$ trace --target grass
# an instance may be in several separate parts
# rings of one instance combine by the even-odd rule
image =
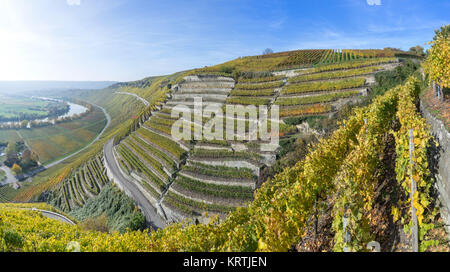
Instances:
[[[18,118],[25,119],[45,118],[50,115],[48,109],[49,104],[57,105],[63,105],[62,103],[52,102],[35,99],[24,97],[16,97],[8,95],[0,95],[0,120],[4,119],[4,121],[10,121],[15,120],[16,122]]]
[[[16,142],[20,140],[21,139],[15,130],[6,130],[0,129],[0,143],[9,143],[7,142],[12,141]]]
[[[4,181],[6,178],[6,173],[2,170],[0,168],[0,182]]]

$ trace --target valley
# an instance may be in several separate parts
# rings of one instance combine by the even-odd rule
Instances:
[[[432,137],[415,104],[421,91],[428,88],[420,69],[421,56],[393,49],[365,50],[300,50],[239,58],[222,64],[138,81],[118,83],[100,90],[80,90],[64,94],[92,105],[91,112],[80,118],[41,128],[10,130],[0,130],[0,135],[9,141],[20,141],[38,155],[40,163],[47,168],[16,189],[8,185],[0,187],[0,202],[9,203],[43,202],[75,222],[75,227],[48,221],[51,227],[69,233],[80,227],[76,240],[83,241],[83,250],[117,249],[104,244],[103,235],[111,235],[122,251],[285,251],[291,248],[300,251],[364,251],[367,243],[373,240],[386,241],[388,230],[404,238],[404,227],[409,224],[408,203],[409,187],[405,185],[408,169],[406,148],[408,129],[414,126],[416,166],[413,177],[421,197],[415,205],[421,227],[432,226],[432,230],[443,231],[442,220],[448,219],[429,215],[426,209],[436,209],[431,205],[429,170],[425,165],[427,144]],[[3,215],[17,214],[20,221],[32,216],[27,210],[16,211],[13,204],[0,204]],[[446,246],[441,234],[438,242],[429,236],[422,238],[424,251]],[[412,246],[402,247],[409,239],[389,244],[393,251],[410,251]],[[386,202],[379,192],[389,197],[403,199],[397,203]],[[174,124],[181,124],[183,138],[176,137]],[[351,228],[343,231],[343,221],[350,221]],[[346,231],[355,239],[342,241]],[[389,151],[397,154],[397,159],[388,159]],[[396,174],[384,172],[391,167]],[[388,244],[382,243],[383,250],[387,250]]]

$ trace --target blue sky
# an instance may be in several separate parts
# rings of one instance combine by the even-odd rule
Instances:
[[[435,29],[450,22],[450,0],[423,1],[413,0],[348,0],[330,1],[216,0],[163,1],[143,0],[0,0],[0,80],[105,80],[124,81],[140,79],[147,76],[167,74],[182,70],[216,64],[242,56],[259,54],[268,47],[278,51],[313,48],[383,48],[389,46],[407,49],[418,44],[422,46],[433,37]]]

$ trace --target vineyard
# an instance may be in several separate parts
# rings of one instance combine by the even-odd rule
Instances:
[[[305,50],[298,50],[255,56],[240,57],[240,58],[214,66],[191,70],[188,75],[232,76],[237,73],[261,73],[288,70],[318,67],[333,64],[345,64],[352,67],[352,63],[364,61],[393,59],[405,52],[391,49],[380,49],[352,50],[344,49],[340,50],[330,49],[307,49]],[[247,79],[247,82],[257,82],[257,79]]]
[[[150,107],[134,120],[127,130],[115,138],[114,156],[124,176],[142,190],[151,204],[158,207],[159,215],[168,222],[180,222],[187,217],[208,223],[208,215],[216,215],[224,219],[229,212],[252,201],[254,191],[262,169],[273,164],[276,160],[279,147],[275,145],[272,151],[262,151],[261,146],[269,143],[263,140],[249,141],[252,136],[260,137],[260,123],[247,120],[249,112],[239,113],[231,119],[223,118],[222,123],[213,122],[215,114],[185,113],[195,108],[195,99],[202,99],[203,109],[214,104],[225,112],[228,106],[242,105],[247,106],[267,106],[269,111],[273,105],[280,106],[280,118],[308,116],[327,116],[337,111],[339,103],[347,103],[361,96],[369,86],[366,82],[367,77],[372,77],[377,72],[390,68],[384,65],[397,61],[394,59],[381,58],[377,55],[352,52],[346,52],[344,57],[331,61],[336,52],[328,50],[301,50],[258,57],[246,57],[231,62],[241,69],[245,67],[246,71],[231,76],[228,71],[215,70],[211,67],[189,71],[166,91],[168,99]],[[223,129],[223,139],[195,139],[196,131],[211,124],[226,126],[228,123],[244,125],[243,132],[235,129],[231,139]],[[176,139],[172,138],[172,128],[180,117],[190,134],[190,138]],[[296,125],[287,125],[282,120],[279,124],[279,137],[298,137]],[[308,69],[299,70],[289,74],[270,72],[276,61],[284,60],[277,67],[289,67],[309,65]],[[172,115],[175,108],[181,107],[181,112],[177,115]],[[270,120],[267,125],[269,132],[273,129]],[[142,91],[127,89],[138,94]],[[210,131],[217,134],[215,127]]]
[[[243,124],[243,131],[234,130],[234,137],[228,138],[224,129],[222,139],[194,139],[197,129],[210,124],[216,115],[194,113],[189,115],[183,114],[186,109],[194,110],[194,98],[202,98],[203,108],[214,105],[225,111],[228,106],[242,105],[247,106],[268,106],[269,113],[273,105],[280,106],[280,118],[315,116],[328,118],[338,111],[340,106],[366,95],[371,83],[366,83],[377,72],[391,69],[391,65],[397,65],[397,60],[390,55],[375,55],[343,51],[341,58],[335,58],[336,52],[329,50],[300,50],[263,56],[241,58],[222,65],[224,67],[236,65],[232,70],[211,67],[193,70],[172,76],[150,78],[140,82],[117,85],[118,91],[135,94],[149,101],[150,105],[143,109],[140,102],[128,97],[126,101],[133,101],[140,113],[122,123],[114,134],[114,158],[123,176],[137,187],[154,207],[158,207],[158,214],[168,222],[180,222],[187,217],[207,223],[209,215],[217,215],[223,219],[238,207],[246,207],[253,199],[253,194],[260,181],[261,171],[275,163],[280,148],[277,144],[269,151],[263,151],[262,146],[272,144],[265,140],[249,141],[252,136],[260,137],[261,123],[245,120],[250,113],[237,114],[232,120],[224,118],[222,124]],[[87,200],[98,194],[106,183],[102,158],[97,158],[79,164],[44,183],[20,194],[19,198],[29,199],[41,191],[53,190],[50,200],[52,204],[67,212],[83,206]],[[181,115],[191,134],[191,138],[177,140],[172,137],[172,127]],[[279,136],[286,139],[296,139],[300,135],[296,124],[289,124],[279,121]],[[117,104],[119,96],[114,96],[113,116],[119,116]],[[178,116],[172,115],[173,108],[181,106],[185,107]],[[286,73],[274,70],[303,68]],[[271,132],[273,123],[269,121],[266,128]]]
[[[284,119],[289,118],[298,118],[304,116],[328,116],[339,110],[343,103],[357,100],[366,95],[374,79],[374,74],[378,72],[391,69],[396,62],[395,58],[376,57],[370,58],[357,57],[355,53],[350,61],[335,61],[309,69],[302,70],[288,77],[286,83],[281,89],[274,103],[280,106],[280,117]],[[352,54],[347,51],[342,51],[346,54]],[[323,58],[329,57],[329,54]]]
[[[341,125],[330,137],[321,139],[302,160],[293,167],[289,167],[264,184],[253,194],[252,181],[255,177],[253,171],[243,168],[237,170],[227,166],[206,164],[198,159],[231,156],[232,151],[194,150],[164,199],[164,203],[181,215],[196,215],[206,210],[218,214],[229,214],[221,221],[214,220],[208,224],[190,225],[174,224],[160,230],[147,232],[107,233],[84,231],[77,226],[71,226],[35,215],[30,211],[18,209],[10,205],[1,208],[0,236],[12,231],[26,242],[17,244],[8,243],[1,239],[1,249],[9,251],[65,251],[67,242],[77,240],[84,251],[286,251],[297,245],[303,244],[314,224],[309,218],[321,219],[327,214],[332,220],[332,231],[331,250],[366,251],[366,244],[379,234],[380,225],[392,215],[401,229],[409,232],[412,226],[410,214],[411,203],[415,206],[419,232],[424,233],[433,228],[431,219],[430,182],[426,158],[426,149],[431,138],[427,125],[418,112],[415,104],[420,90],[419,81],[412,76],[405,84],[394,88],[374,100],[369,106],[356,109],[353,115]],[[383,168],[383,155],[390,136],[396,137],[394,149],[397,155],[395,160],[396,186],[402,195],[401,201],[394,203],[393,214],[380,213],[377,197],[380,184],[379,170]],[[408,141],[410,128],[414,129],[412,165],[410,161],[410,145]],[[419,249],[424,250],[436,242],[422,238]],[[47,225],[38,235],[32,234],[30,230],[42,224]],[[411,177],[417,184],[416,194],[410,195],[410,183]],[[238,157],[256,161],[257,156],[238,153]],[[343,225],[344,217],[347,223],[347,234],[352,238],[344,240]],[[55,237],[47,234],[56,232],[65,234]],[[234,208],[250,201],[246,207]],[[205,177],[217,177],[211,180]],[[226,182],[219,182],[226,177]]]
[[[349,77],[360,76],[374,73],[383,69],[379,66],[371,66],[369,67],[352,70],[339,71],[335,72],[330,72],[318,73],[302,75],[290,78],[289,77],[289,82],[291,83],[295,83],[308,81],[323,80],[339,79]]]
[[[65,212],[69,212],[83,206],[87,200],[99,194],[101,189],[110,182],[109,181],[106,175],[106,169],[104,168],[101,156],[96,156],[88,161],[69,175],[66,176],[64,180],[60,182],[53,188],[48,200],[50,204]]]
[[[0,250],[48,250],[65,251],[64,241],[77,239],[85,251],[367,251],[367,243],[379,240],[383,250],[410,251],[411,238],[417,225],[420,240],[419,249],[425,251],[438,244],[429,234],[436,227],[434,219],[436,212],[432,197],[433,190],[426,154],[431,138],[428,128],[416,107],[422,83],[413,75],[399,86],[391,85],[380,91],[387,74],[397,74],[405,64],[396,50],[321,50],[300,50],[241,58],[222,64],[134,82],[116,84],[111,91],[134,94],[150,103],[145,107],[134,97],[116,96],[108,101],[115,125],[98,145],[78,160],[63,167],[51,178],[21,190],[12,199],[10,187],[0,188],[0,202],[23,201],[48,199],[48,203],[63,212],[82,215],[83,220],[103,215],[92,211],[100,208],[111,213],[116,199],[108,199],[119,188],[130,195],[129,188],[121,183],[131,183],[140,194],[137,198],[131,193],[142,214],[123,197],[127,220],[115,225],[123,234],[90,232],[77,226],[66,226],[21,209],[11,204],[3,206],[0,212],[0,236],[9,231],[15,232],[27,242],[20,245],[10,245],[0,238]],[[133,215],[164,221],[160,230],[126,231]],[[249,120],[250,116],[262,117],[258,105],[267,108],[269,119],[279,107],[279,120]],[[181,123],[190,137],[180,139],[173,136],[173,126]],[[40,223],[49,226],[37,236],[29,236],[29,230]],[[271,135],[280,137],[279,144],[261,138],[264,128]],[[442,71],[435,71],[431,81],[445,83]],[[384,245],[394,231],[403,240]],[[145,213],[142,198],[146,201],[154,214]],[[48,234],[57,230],[65,234],[51,239]],[[111,169],[117,169],[119,176],[113,173],[115,186],[109,179]],[[212,106],[224,112],[223,119],[211,110]],[[239,109],[231,116],[224,111],[235,107]],[[123,100],[135,109],[124,109],[122,114]],[[235,126],[231,134],[224,128],[231,123]],[[332,127],[328,132],[320,128],[328,125]],[[207,129],[218,139],[206,135]],[[93,102],[101,104],[101,95]],[[205,137],[197,138],[204,129]],[[432,74],[432,63],[427,70]],[[202,108],[197,106],[201,97]],[[28,220],[29,225],[19,225]],[[434,63],[440,63],[439,55]]]
[[[450,252],[450,46],[449,1],[404,1],[360,0],[316,2],[292,1],[99,1],[67,0],[51,6],[47,0],[26,5],[22,1],[0,0],[0,33],[5,42],[1,43],[0,80],[0,134],[0,255],[10,255],[5,264],[25,264],[22,252],[89,252],[142,253],[146,268],[153,269],[161,263],[165,269],[179,271],[281,271],[305,267],[301,254],[316,267],[323,265],[311,255],[336,255],[333,267],[359,266],[344,260],[351,255],[380,256],[385,252],[406,253]],[[111,262],[96,259],[99,266],[114,265],[120,261],[118,256]],[[198,257],[200,252],[218,253],[219,257]],[[35,266],[45,266],[45,256],[39,256]],[[396,262],[403,266],[419,262]]]

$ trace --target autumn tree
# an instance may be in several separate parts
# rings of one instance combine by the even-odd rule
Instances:
[[[21,166],[15,163],[11,169],[11,170],[16,176],[22,174],[22,168],[20,167]]]
[[[411,47],[409,50],[409,51],[420,56],[423,56],[424,54],[424,48],[422,46],[418,45],[414,47]]]
[[[439,30],[435,30],[435,35],[433,39],[433,40],[437,40],[440,37],[448,38],[450,35],[450,24],[446,25],[441,27]]]
[[[22,167],[27,168],[32,167],[37,165],[37,157],[36,153],[33,152],[28,149],[27,149],[22,152],[22,156],[21,163]]]
[[[443,99],[443,88],[450,88],[450,37],[445,35],[440,32],[436,32],[438,33],[436,39],[430,42],[431,47],[428,52],[428,56],[424,64],[424,68],[425,72],[429,75],[429,79],[433,86],[434,93],[437,94],[440,99]]]

